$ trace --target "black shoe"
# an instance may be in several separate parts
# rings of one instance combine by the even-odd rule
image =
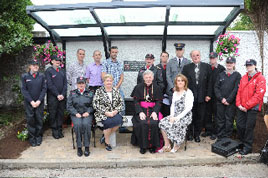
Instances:
[[[156,151],[155,147],[151,148],[149,150],[150,153],[155,153]]]
[[[85,152],[84,153],[85,157],[88,157],[90,154],[89,147],[85,147]]]
[[[112,148],[110,144],[105,143],[106,149],[108,151],[112,151]]]
[[[57,130],[53,129],[55,130],[52,130],[52,135],[54,139],[59,139],[59,135]]]
[[[214,140],[218,137],[216,135],[212,134],[210,137],[211,140]]]
[[[53,134],[52,135],[54,139],[59,139],[59,135]]]
[[[140,148],[140,152],[141,154],[145,154],[146,153],[146,149],[142,148]]]
[[[209,132],[205,132],[200,135],[203,137],[211,136],[213,135]]]
[[[251,150],[244,148],[238,152],[242,155],[246,155],[252,152]]]
[[[37,137],[36,140],[36,145],[39,146],[41,145],[42,141],[42,137],[40,136],[41,137]]]
[[[103,134],[102,137],[100,139],[100,144],[106,143],[105,142],[105,138]]]
[[[30,143],[32,147],[36,147],[37,146],[36,142],[36,138],[34,137],[33,137],[29,139],[29,143]]]
[[[193,136],[191,135],[189,135],[187,139],[189,141],[193,141]]]
[[[125,127],[120,127],[119,129],[119,133],[131,133],[133,132],[129,130]]]
[[[61,130],[58,132],[59,138],[63,138],[64,136],[62,132],[62,130]]]
[[[82,148],[78,148],[77,150],[77,154],[80,158],[83,154]]]
[[[201,141],[199,136],[198,136],[194,138],[195,142],[200,142]]]

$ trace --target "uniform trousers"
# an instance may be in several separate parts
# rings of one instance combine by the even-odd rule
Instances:
[[[246,149],[250,151],[252,151],[252,147],[254,136],[254,129],[256,124],[257,112],[256,110],[249,110],[246,112],[240,111],[242,110],[237,109],[237,122],[236,120],[237,128],[237,132],[240,140],[243,144]]]
[[[74,116],[71,116],[72,121],[74,126],[74,129],[76,136],[77,147],[80,148],[82,148],[82,140],[83,138],[83,143],[85,147],[89,147],[90,143],[91,133],[92,120],[93,116],[91,115],[87,116],[89,117],[84,117],[78,118]]]

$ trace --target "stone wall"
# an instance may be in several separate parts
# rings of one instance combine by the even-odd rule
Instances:
[[[32,59],[32,54],[33,50],[32,47],[28,47],[23,51],[19,54],[15,56],[6,55],[2,55],[0,58],[0,108],[8,107],[13,106],[11,107],[16,107],[21,106],[21,102],[20,104],[18,96],[19,92],[18,88],[20,84],[20,78],[21,74],[25,72],[27,68],[27,65],[28,61]]]

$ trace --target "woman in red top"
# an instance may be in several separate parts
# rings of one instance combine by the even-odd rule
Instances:
[[[238,92],[236,98],[236,106],[238,107],[237,118],[237,129],[239,138],[243,144],[243,149],[239,150],[241,155],[245,155],[252,152],[252,148],[254,129],[256,122],[257,112],[260,111],[263,103],[263,98],[266,91],[266,81],[264,77],[261,73],[257,71],[256,66],[257,62],[252,59],[246,60],[247,73],[243,76],[240,82]]]

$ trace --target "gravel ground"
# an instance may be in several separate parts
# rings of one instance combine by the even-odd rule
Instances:
[[[173,167],[164,167],[154,168],[150,167],[140,168],[125,168],[103,169],[88,169],[84,168],[80,169],[31,169],[9,170],[0,170],[0,177],[261,177],[268,178],[268,166],[263,164],[233,164],[231,165],[225,165],[211,166],[207,165],[201,166],[195,166]]]

